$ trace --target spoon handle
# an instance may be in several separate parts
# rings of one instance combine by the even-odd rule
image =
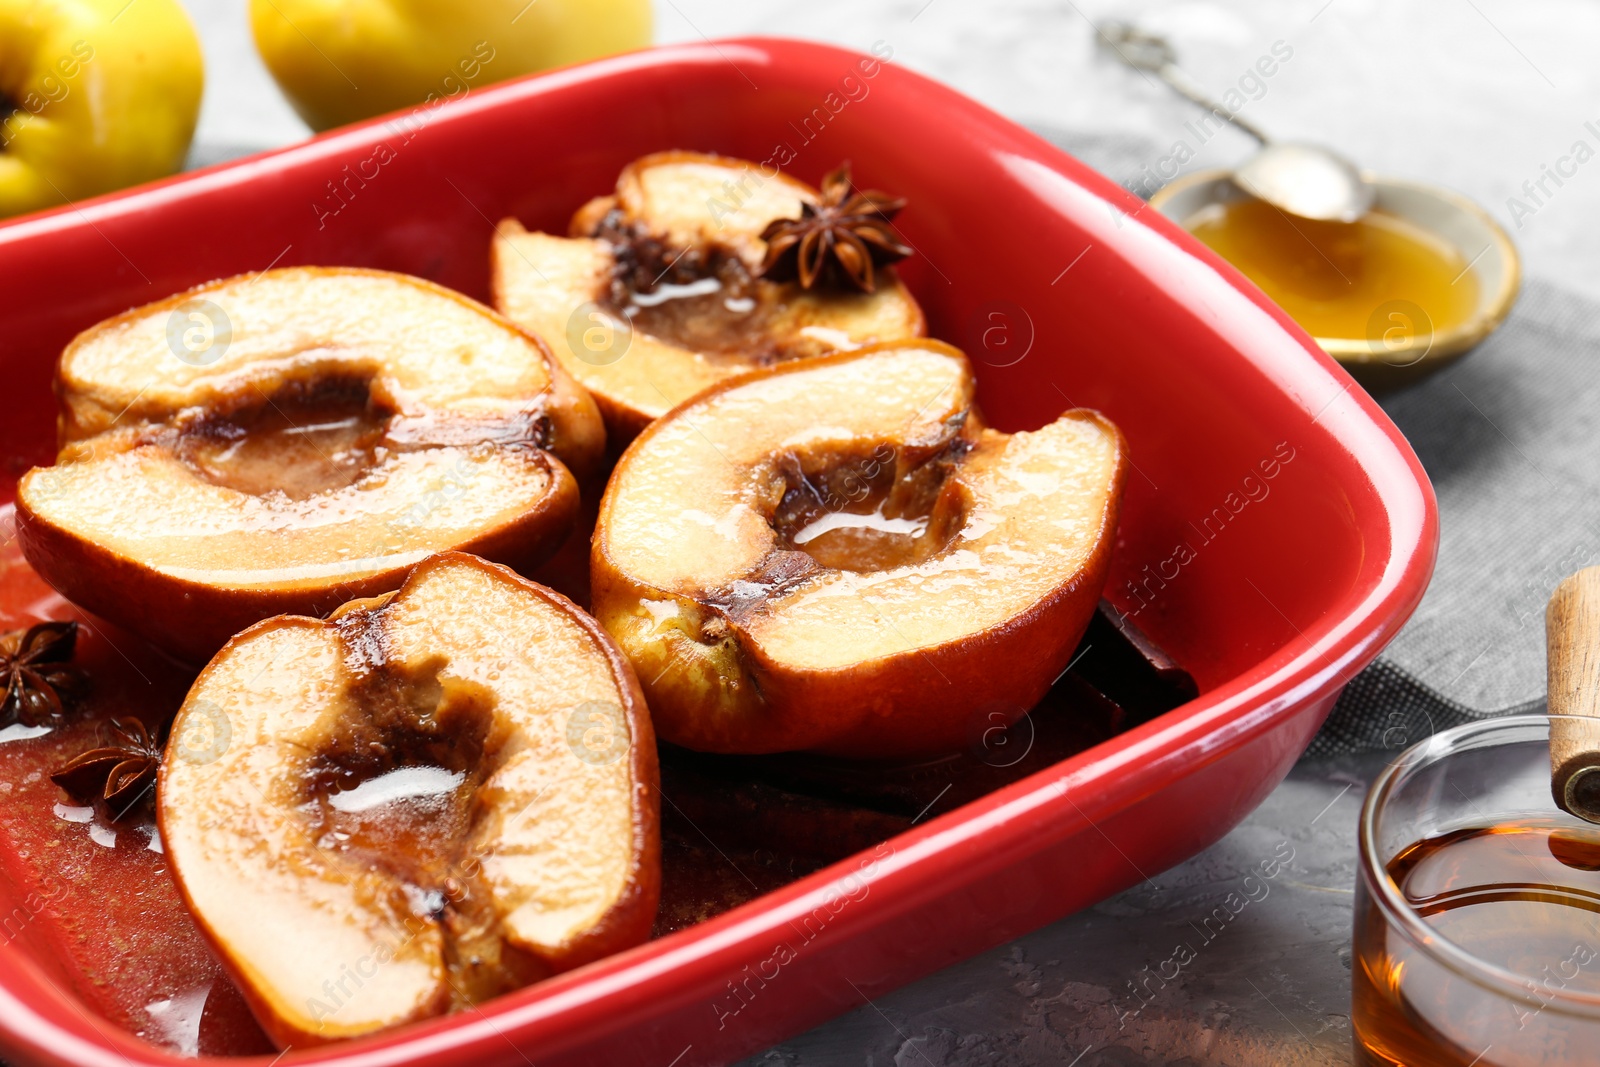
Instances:
[[[1270,144],[1270,138],[1260,129],[1207,96],[1177,67],[1175,51],[1166,38],[1140,29],[1133,24],[1117,21],[1106,21],[1096,25],[1100,46],[1134,69],[1153,73],[1180,95],[1203,109],[1220,117],[1263,145]]]
[[[1218,104],[1203,93],[1173,64],[1169,63],[1156,72],[1168,86],[1193,103],[1210,112],[1214,113],[1264,146],[1270,143],[1268,135],[1258,127]]]
[[[1563,580],[1549,601],[1546,618],[1548,663],[1548,713],[1571,718],[1552,719],[1550,730],[1552,793],[1558,806],[1590,822],[1600,822],[1600,567],[1590,567]]]

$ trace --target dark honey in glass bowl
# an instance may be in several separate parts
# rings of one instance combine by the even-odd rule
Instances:
[[[1454,967],[1385,918],[1364,878],[1358,878],[1352,979],[1357,1061],[1363,1064],[1454,1067],[1501,1067],[1600,1063],[1600,889],[1600,827],[1583,826],[1560,814],[1533,813],[1429,836],[1397,852],[1384,870],[1430,935],[1470,955],[1477,966]],[[1574,1011],[1587,996],[1596,999],[1589,1009]]]

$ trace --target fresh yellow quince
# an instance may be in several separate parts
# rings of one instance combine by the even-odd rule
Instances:
[[[194,27],[177,0],[0,0],[0,217],[84,198],[171,174],[183,164],[198,116],[204,79],[201,49]]]
[[[490,82],[645,46],[651,40],[650,0],[250,0],[253,34],[264,62],[297,112],[314,129],[321,130],[411,106],[456,97]]]

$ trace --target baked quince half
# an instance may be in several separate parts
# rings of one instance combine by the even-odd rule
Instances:
[[[497,309],[550,343],[560,363],[596,398],[615,443],[628,440],[644,426],[690,396],[732,376],[774,364],[924,334],[924,314],[888,262],[906,253],[888,220],[902,203],[875,192],[857,193],[845,167],[832,174],[821,191],[770,168],[743,160],[683,151],[646,155],[623,169],[613,195],[590,201],[573,216],[568,237],[526,231],[515,218],[501,223],[492,248],[492,292]],[[802,234],[814,235],[802,250]]]
[[[422,562],[396,594],[348,604],[327,620],[288,616],[265,620],[232,639],[201,673],[174,720],[157,790],[161,840],[182,895],[270,1038],[295,1048],[359,1035],[469,1006],[648,939],[660,885],[657,757],[649,717],[630,666],[595,622],[557,594],[474,556],[450,552]]]
[[[193,662],[203,662],[238,630],[281,613],[320,614],[350,598],[394,590],[413,565],[434,552],[460,548],[528,570],[560,546],[578,508],[577,480],[596,468],[604,452],[604,429],[592,401],[553,360],[543,344],[480,304],[426,281],[401,275],[355,269],[293,268],[219,281],[109,319],[73,339],[58,364],[61,451],[55,465],[26,473],[17,493],[19,535],[29,562],[66,597]]]
[[[693,749],[733,754],[804,750],[856,758],[910,758],[956,751],[1035,704],[1062,671],[1095,609],[1107,572],[1127,463],[1120,431],[1099,413],[1077,408],[1035,431],[1007,434],[983,427],[975,407],[973,371],[962,353],[937,341],[906,341],[770,369],[714,388],[651,425],[623,454],[601,503],[592,556],[593,612],[636,667],[662,738]]]

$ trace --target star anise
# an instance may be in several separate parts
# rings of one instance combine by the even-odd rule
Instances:
[[[774,281],[798,281],[802,288],[811,289],[819,282],[839,287],[846,283],[868,293],[875,291],[875,268],[908,257],[912,251],[903,241],[891,221],[907,201],[875,190],[857,191],[851,182],[848,162],[824,177],[819,204],[803,204],[801,218],[775,220],[760,234],[768,247],[760,275]]]
[[[104,801],[118,819],[131,809],[157,775],[162,754],[162,746],[139,719],[114,719],[109,723],[117,743],[83,752],[50,776],[53,781],[75,799],[84,802]]]
[[[0,635],[0,675],[6,687],[3,701],[0,705],[0,723],[18,722],[37,726],[44,720],[63,714],[63,698],[77,689],[82,679],[81,672],[69,663],[74,653],[78,624],[73,621],[49,621]]]

